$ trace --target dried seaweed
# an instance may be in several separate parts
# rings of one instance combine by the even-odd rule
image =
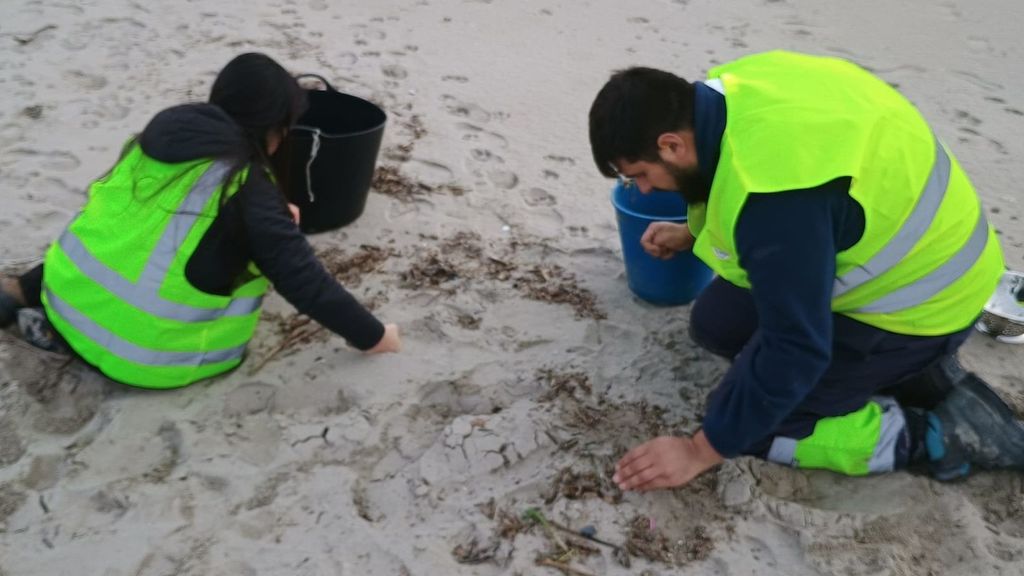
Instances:
[[[559,496],[573,500],[596,497],[612,504],[618,504],[622,499],[623,493],[617,486],[595,471],[577,471],[565,466],[556,476],[546,494],[544,500],[546,504],[552,504]]]
[[[349,288],[358,287],[361,283],[363,276],[378,270],[385,261],[397,254],[393,249],[364,244],[359,246],[359,250],[351,255],[340,249],[334,248],[328,248],[317,254],[319,258],[326,268],[340,283]]]
[[[457,562],[464,564],[481,564],[493,560],[496,555],[501,541],[495,540],[481,544],[476,537],[473,539],[466,543],[457,545],[453,548],[452,553]]]
[[[624,546],[630,554],[654,561],[677,565],[692,561],[701,561],[707,559],[715,549],[715,543],[704,526],[694,526],[687,536],[673,545],[661,530],[654,528],[650,519],[646,517],[638,515],[631,520],[627,533],[626,541]]]
[[[433,191],[432,187],[424,183],[416,181],[403,174],[396,165],[380,165],[376,170],[371,185],[371,189],[376,192],[406,203],[414,202]]]
[[[408,269],[400,273],[399,277],[403,288],[412,289],[422,289],[428,287],[435,288],[460,277],[460,272],[452,262],[437,254],[428,254],[418,262],[414,262]]]
[[[675,564],[676,557],[667,537],[659,530],[652,527],[650,519],[646,517],[638,515],[631,520],[627,533],[624,547],[631,555],[642,557],[648,560],[671,564]]]
[[[540,401],[551,401],[559,397],[577,399],[577,394],[589,396],[593,393],[589,381],[589,375],[579,371],[565,372],[558,372],[552,369],[545,368],[538,371],[537,378],[546,385],[547,389],[540,397]]]
[[[588,290],[578,285],[574,274],[567,272],[560,265],[543,264],[531,266],[514,280],[513,285],[526,297],[538,301],[570,305],[574,310],[577,318],[605,319],[608,315],[597,306],[595,295]]]

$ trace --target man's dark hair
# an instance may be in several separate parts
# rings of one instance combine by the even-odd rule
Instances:
[[[658,161],[657,139],[662,133],[693,129],[694,86],[684,79],[668,72],[650,68],[634,67],[614,73],[595,98],[589,113],[590,141],[594,160],[601,173],[609,178],[617,175],[611,163],[620,160],[634,162],[639,160]]]

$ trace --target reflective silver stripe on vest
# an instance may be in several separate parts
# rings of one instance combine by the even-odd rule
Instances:
[[[925,234],[932,223],[946,192],[950,173],[950,158],[939,141],[935,139],[935,160],[927,182],[910,215],[893,238],[874,256],[866,263],[849,271],[834,281],[833,298],[838,297],[889,271],[902,260]]]
[[[976,263],[986,248],[988,237],[988,223],[981,211],[969,241],[958,251],[956,255],[941,266],[915,282],[889,293],[866,306],[859,308],[856,312],[869,313],[891,313],[923,303],[960,278]]]
[[[84,335],[121,359],[149,366],[197,366],[233,360],[242,358],[245,350],[245,344],[233,348],[203,352],[174,352],[160,351],[144,348],[125,340],[99,325],[56,296],[51,290],[45,289],[49,306]]]
[[[160,296],[159,292],[165,277],[194,223],[230,168],[227,162],[214,162],[198,180],[166,227],[148,260],[137,282],[132,282],[94,257],[70,229],[65,230],[58,242],[62,250],[85,275],[100,284],[117,297],[143,311],[160,318],[186,322],[201,322],[215,320],[222,317],[243,316],[250,314],[260,308],[262,297],[233,299],[225,308],[200,308],[171,301]]]

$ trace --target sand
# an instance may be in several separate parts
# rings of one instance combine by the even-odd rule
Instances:
[[[25,347],[10,331],[0,335],[0,575],[498,575],[559,573],[534,563],[556,546],[544,530],[518,520],[530,506],[573,529],[591,524],[601,539],[630,545],[631,568],[622,567],[608,547],[568,556],[573,567],[589,574],[813,575],[1024,574],[1024,477],[990,472],[951,486],[904,473],[861,479],[787,469],[749,459],[733,460],[681,490],[622,495],[610,484],[606,470],[627,447],[653,434],[694,431],[706,396],[727,367],[687,339],[688,308],[656,309],[630,296],[606,182],[591,165],[585,111],[610,71],[633,63],[661,67],[695,79],[713,65],[754,51],[783,48],[851,57],[900,87],[953,149],[979,189],[1012,268],[1024,269],[1024,227],[1020,223],[1024,114],[1020,2],[822,2],[811,0],[586,2],[455,0],[145,2],[9,0],[0,9],[0,270],[13,273],[34,262],[82,203],[85,186],[113,163],[122,141],[164,106],[205,97],[216,71],[238,52],[263,50],[296,72],[318,72],[341,89],[379,102],[391,114],[379,163],[385,170],[358,223],[311,240],[353,292],[403,329],[405,349],[398,356],[364,357],[304,320],[273,294],[245,365],[230,375],[178,391],[155,393],[119,386],[82,367]],[[1024,406],[1024,351],[975,334],[961,358],[1019,406]]]

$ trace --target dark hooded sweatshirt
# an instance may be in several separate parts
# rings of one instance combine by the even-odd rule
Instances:
[[[327,272],[292,218],[285,199],[263,170],[253,165],[241,187],[223,206],[186,265],[186,278],[195,288],[210,294],[229,295],[235,287],[250,279],[247,265],[251,260],[273,285],[277,292],[299,311],[341,336],[358,349],[367,350],[379,342],[384,332],[384,326]],[[220,108],[209,104],[187,104],[166,109],[153,118],[138,139],[143,153],[160,162],[177,163],[206,158],[234,159],[245,145],[244,136],[239,126]],[[30,279],[38,278],[41,284],[42,271],[40,267],[21,278],[26,294],[39,294]]]

